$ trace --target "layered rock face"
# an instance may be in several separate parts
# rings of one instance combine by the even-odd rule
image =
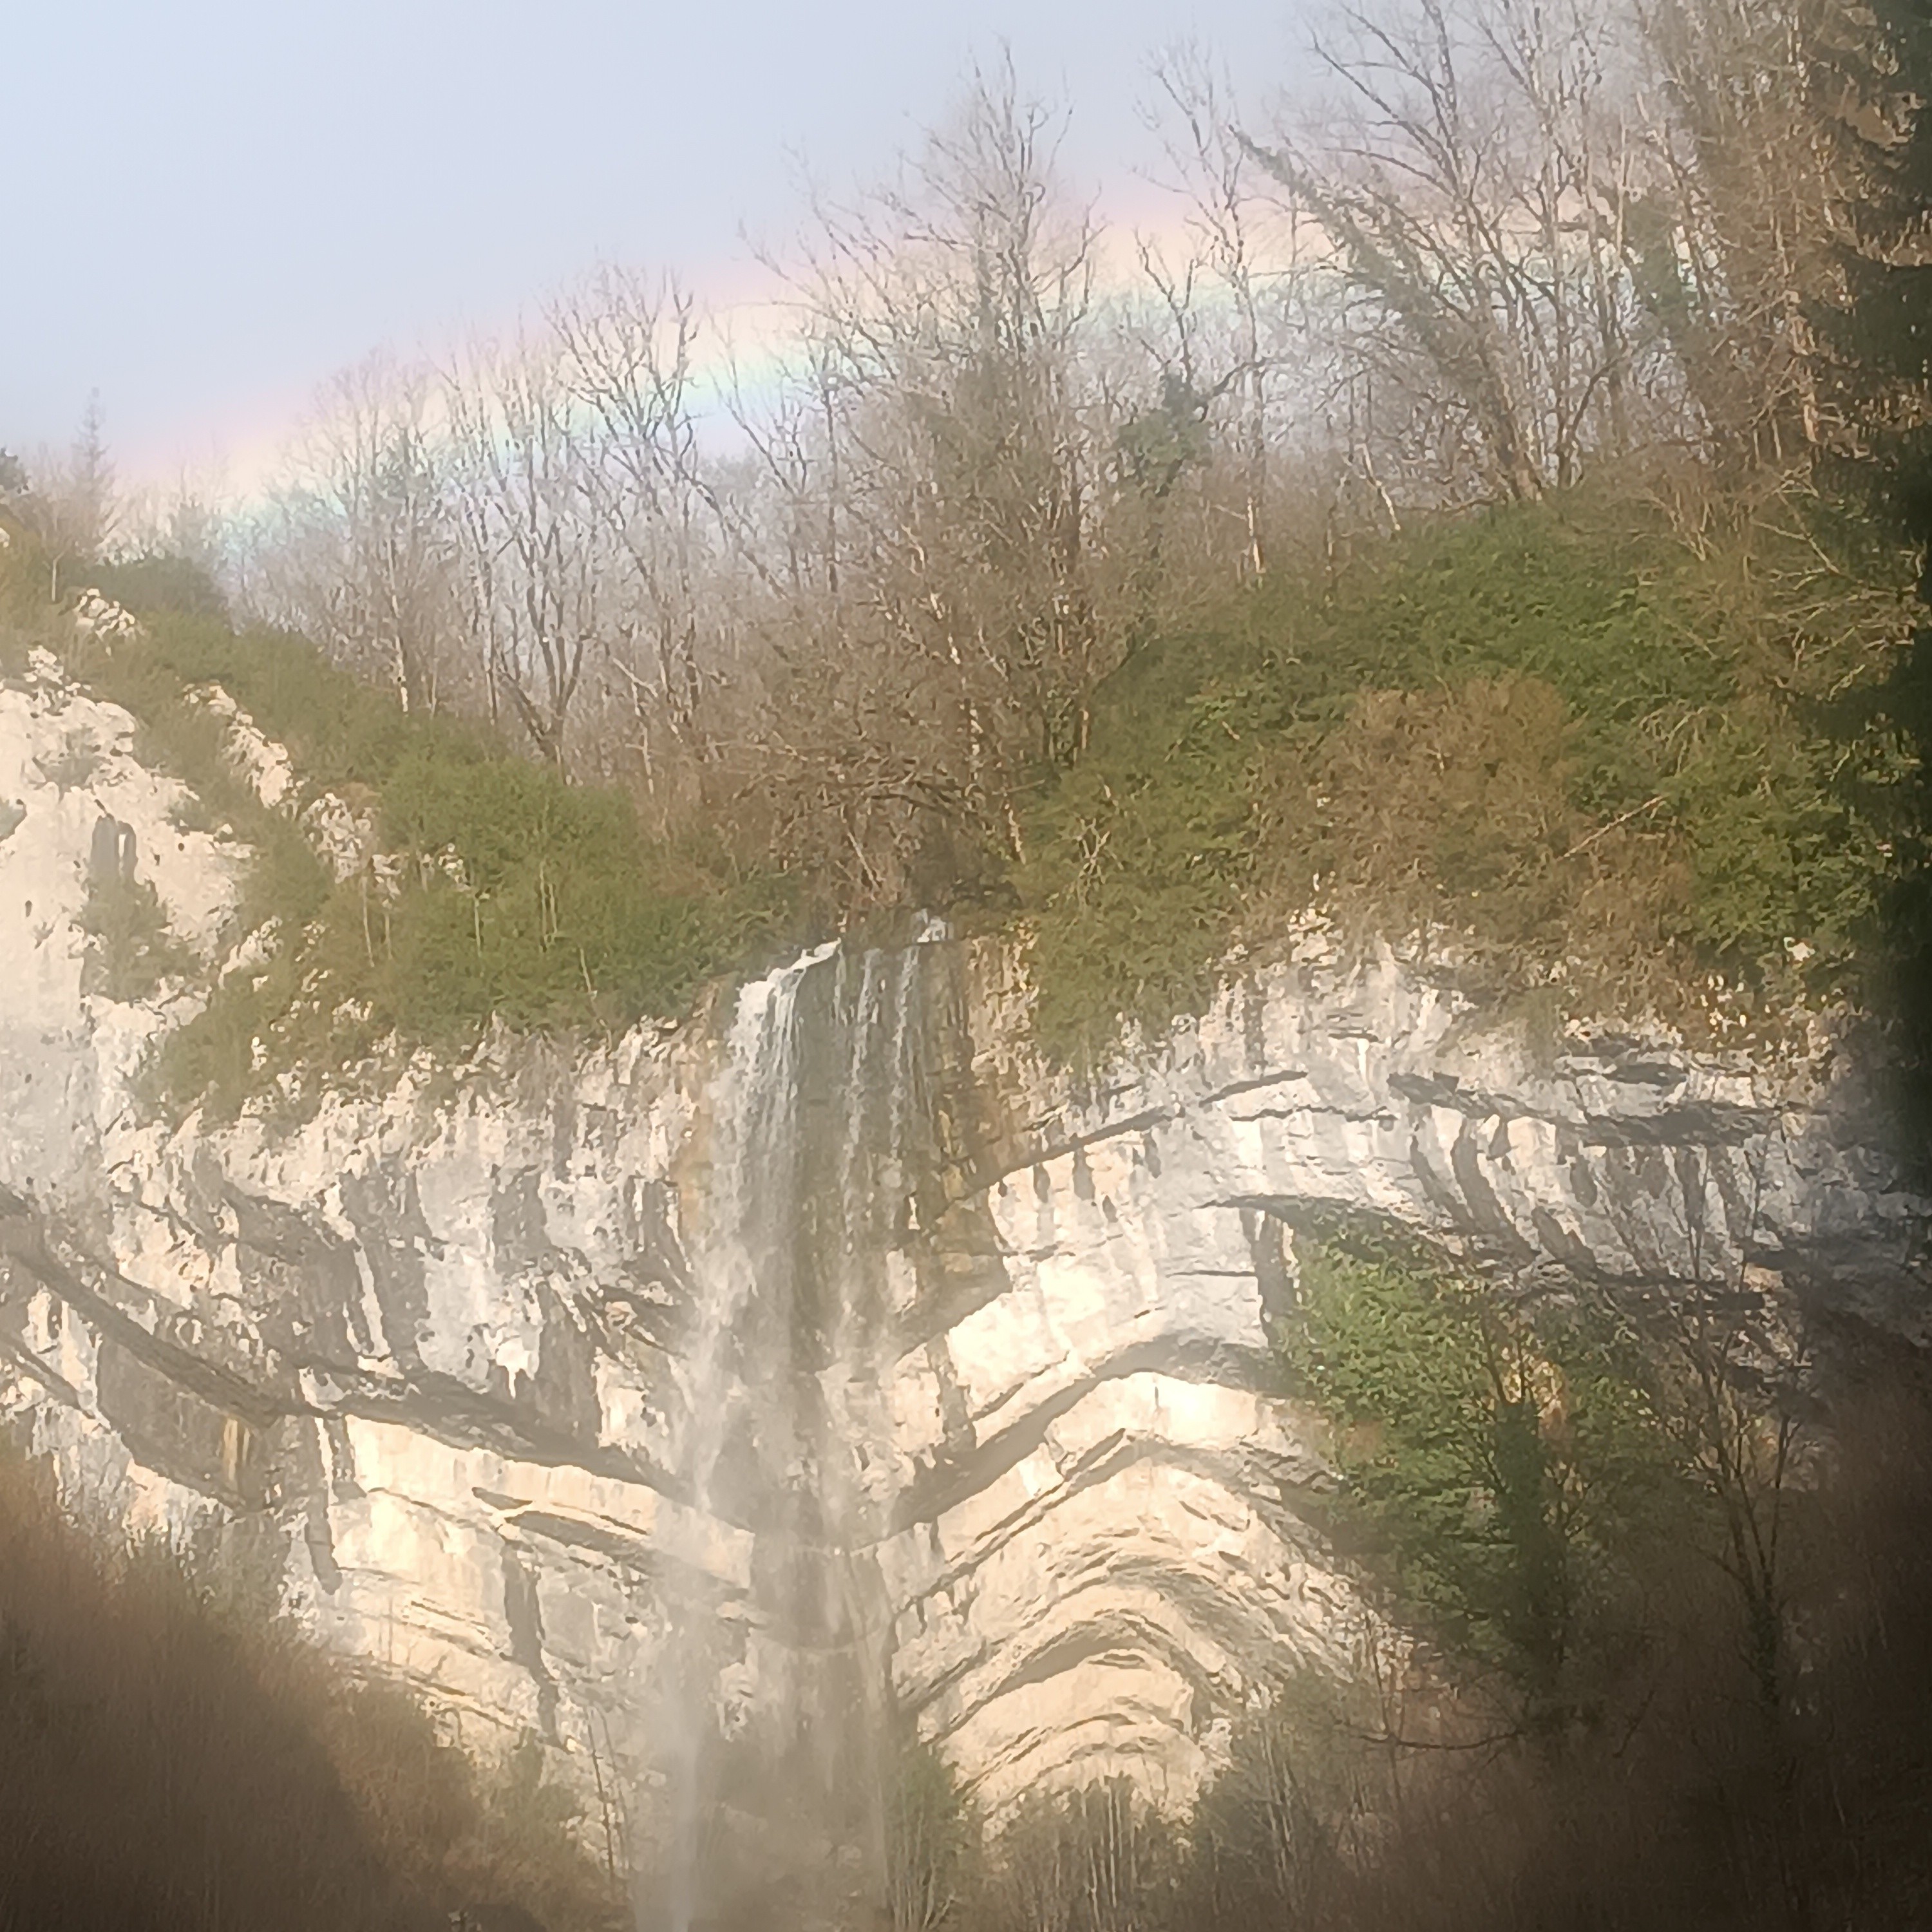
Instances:
[[[1351,963],[1313,936],[1293,959],[1232,982],[1208,1015],[1127,1054],[1098,1091],[1076,1091],[1031,1053],[1022,969],[1010,948],[927,934],[891,951],[830,946],[734,989],[680,1030],[644,1028],[595,1052],[500,1040],[460,1070],[417,1066],[382,1088],[226,1124],[158,1118],[135,1098],[140,1052],[171,1014],[85,989],[89,868],[134,862],[183,935],[213,957],[239,856],[217,838],[177,830],[180,794],[133,758],[131,720],[65,686],[50,668],[0,704],[0,953],[10,967],[0,1047],[0,1407],[88,1506],[136,1522],[208,1523],[329,1642],[420,1684],[480,1743],[532,1730],[620,1794],[628,1851],[696,1909],[704,1817],[742,1814],[768,1863],[820,1857],[819,1900],[863,1885],[881,1751],[906,1724],[943,1749],[994,1815],[1028,1790],[1125,1773],[1168,1807],[1186,1804],[1234,1716],[1294,1666],[1347,1671],[1366,1612],[1310,1520],[1328,1478],[1312,1422],[1279,1393],[1270,1334],[1292,1295],[1296,1232],[1345,1211],[1409,1226],[1514,1280],[1727,1284],[1932,1336],[1915,1246],[1922,1219],[1863,1082],[1829,1033],[1782,1061],[1707,1056],[1611,1034],[1570,1039],[1543,1065],[1448,982],[1390,956]]]

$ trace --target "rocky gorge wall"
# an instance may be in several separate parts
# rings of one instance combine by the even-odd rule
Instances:
[[[1234,1717],[1295,1663],[1348,1671],[1366,1612],[1313,1524],[1328,1477],[1313,1421],[1277,1392],[1270,1330],[1292,1292],[1295,1231],[1334,1213],[1370,1214],[1431,1235],[1510,1280],[1594,1279],[1651,1290],[1712,1278],[1932,1340],[1913,1196],[1857,1055],[1822,1022],[1803,1052],[1716,1055],[1610,1031],[1567,1036],[1544,1061],[1450,980],[1391,954],[1352,962],[1311,933],[1289,959],[1232,980],[1208,1014],[1130,1052],[1094,1092],[1044,1068],[1030,1048],[1024,972],[1011,946],[927,932],[890,951],[830,946],[713,998],[692,1020],[581,1051],[499,1038],[460,1069],[416,1064],[381,1088],[224,1122],[162,1117],[137,1097],[142,1052],[198,996],[124,1004],[94,988],[83,926],[90,874],[130,863],[212,968],[226,946],[243,854],[137,759],[133,719],[69,685],[49,658],[0,700],[0,1413],[90,1508],[132,1524],[212,1525],[326,1642],[418,1684],[480,1744],[532,1730],[622,1792],[633,1854],[696,1888],[694,1822],[722,1794],[750,1818],[813,1810],[836,1892],[878,1834],[862,1799],[892,1712],[942,1749],[994,1815],[1027,1790],[1126,1772],[1162,1804],[1186,1804]]]

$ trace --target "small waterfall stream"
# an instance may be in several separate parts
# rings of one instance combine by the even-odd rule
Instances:
[[[740,991],[714,1088],[708,1185],[689,1257],[695,1293],[682,1365],[685,1415],[677,1463],[700,1516],[752,1534],[752,1588],[742,1605],[692,1604],[673,1632],[674,1671],[663,1700],[667,1834],[656,1899],[639,1922],[673,1932],[746,1923],[817,1924],[880,1890],[884,1856],[878,1750],[887,1725],[884,1620],[868,1555],[895,1490],[880,1393],[891,1345],[896,1264],[919,1218],[912,1199],[933,1134],[922,1004],[924,944],[886,950],[823,945]]]

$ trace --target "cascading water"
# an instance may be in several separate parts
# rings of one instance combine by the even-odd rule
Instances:
[[[640,1910],[640,1924],[682,1932],[713,1923],[778,1923],[770,1893],[781,1886],[792,1923],[825,1923],[879,1887],[884,1856],[878,1753],[886,1718],[883,1620],[869,1561],[895,1488],[880,1392],[892,1346],[895,1262],[916,1222],[912,1181],[931,1126],[920,1015],[923,946],[858,952],[832,944],[818,948],[740,991],[716,1086],[703,1226],[690,1247],[694,1300],[682,1363],[685,1418],[677,1460],[698,1516],[752,1536],[749,1599],[732,1605],[694,1598],[679,1616],[663,1716],[667,1832],[654,1901]]]
[[[769,1285],[782,1260],[782,1237],[795,1216],[797,1148],[796,1004],[798,989],[813,967],[836,949],[826,946],[741,989],[716,1092],[708,1221],[692,1258],[698,1294],[695,1327],[686,1358],[686,1429],[681,1461],[696,1510],[704,1518],[718,1515],[718,1465],[749,1396],[744,1346],[746,1310],[762,1283]],[[666,1702],[670,1736],[668,1769],[670,1806],[665,1919],[670,1932],[687,1932],[698,1911],[706,1812],[716,1796],[706,1789],[716,1698],[708,1631],[692,1628],[703,1607],[686,1612],[676,1654],[676,1682]]]

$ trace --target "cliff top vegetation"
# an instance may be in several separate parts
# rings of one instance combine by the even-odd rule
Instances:
[[[1316,45],[1330,89],[1273,127],[1250,122],[1209,58],[1176,53],[1156,76],[1192,254],[1144,250],[1138,282],[1103,284],[1095,230],[1054,175],[1055,120],[996,70],[887,188],[814,213],[790,258],[799,334],[776,388],[731,394],[732,452],[707,442],[697,362],[711,324],[674,281],[609,271],[551,299],[537,325],[438,369],[371,362],[335,386],[271,503],[230,527],[184,500],[146,538],[120,530],[97,423],[64,461],[8,483],[15,604],[95,583],[148,614],[152,643],[68,652],[260,848],[248,915],[275,939],[169,1050],[176,1090],[239,1093],[280,1070],[344,1066],[386,1042],[460,1051],[488,1025],[608,1028],[678,1009],[698,982],[777,943],[916,905],[1018,931],[1031,946],[1042,1044],[1072,1061],[1105,1053],[1124,1018],[1157,1029],[1310,910],[1350,938],[1430,938],[1500,996],[1723,1034],[1814,1000],[1903,997],[1923,814],[1912,610],[1924,370],[1900,351],[1894,266],[1917,229],[1916,98],[1835,8],[1520,8],[1504,0],[1418,0],[1334,15]],[[214,679],[294,749],[308,798],[332,790],[379,819],[386,871],[332,883],[294,832],[237,797],[191,693]]]
[[[1124,1018],[1156,1028],[1206,997],[1232,953],[1262,954],[1311,908],[1357,938],[1436,933],[1496,996],[1540,997],[1558,1012],[1651,1014],[1710,1035],[1753,1027],[1818,998],[1872,994],[1870,962],[1910,808],[1912,752],[1880,696],[1897,654],[1904,596],[1895,551],[1834,556],[1827,503],[1784,490],[1694,548],[1651,496],[1596,484],[1523,503],[1443,513],[1316,570],[1284,566],[1143,641],[1090,693],[1081,755],[1031,767],[1011,797],[1012,851],[935,891],[970,924],[1021,926],[1033,949],[1042,1044],[1076,1061],[1106,1050]],[[87,573],[142,615],[146,634],[66,642],[70,668],[142,719],[149,750],[254,848],[242,921],[276,938],[266,958],[236,970],[166,1048],[162,1071],[172,1092],[234,1101],[291,1066],[326,1076],[391,1046],[466,1052],[491,1022],[608,1034],[646,1013],[675,1016],[702,982],[848,915],[814,868],[770,850],[732,820],[651,836],[622,787],[574,781],[459,714],[410,713],[301,639],[188,608],[205,578],[98,569]],[[288,811],[266,808],[224,755],[224,722],[198,695],[217,683],[293,757],[300,807],[332,794],[373,824],[386,870],[336,879]]]

